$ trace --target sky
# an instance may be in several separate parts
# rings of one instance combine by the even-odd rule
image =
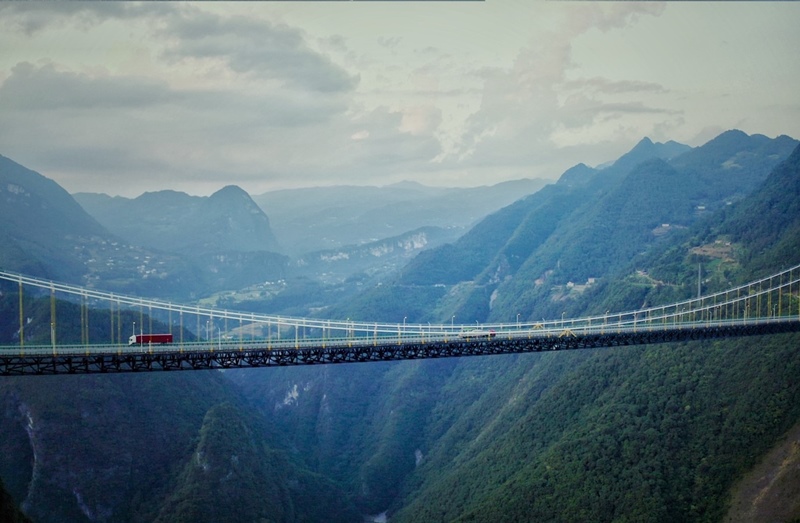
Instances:
[[[0,154],[55,180],[69,192],[99,192],[130,197],[165,188],[203,196],[236,184],[253,195],[276,189],[347,184],[383,186],[407,180],[434,186],[471,187],[524,178],[554,179],[574,164],[596,165],[611,161],[632,148],[642,137],[699,146],[729,128],[774,137],[783,134],[800,139],[800,30],[800,2],[553,2],[522,0],[488,0],[484,2],[371,1],[351,2],[0,2]]]

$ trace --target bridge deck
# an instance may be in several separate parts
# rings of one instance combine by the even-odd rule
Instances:
[[[250,343],[246,344],[187,344],[185,348],[171,345],[155,346],[111,346],[59,347],[54,353],[51,347],[0,348],[0,375],[39,375],[109,373],[155,371],[248,368],[276,366],[369,362],[537,352],[654,344],[731,337],[749,336],[800,331],[800,321],[794,317],[747,322],[722,322],[714,324],[692,324],[674,325],[664,328],[606,325],[580,331],[511,331],[493,336],[470,337],[410,336],[403,338],[316,340]]]

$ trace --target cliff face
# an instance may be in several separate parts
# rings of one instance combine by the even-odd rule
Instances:
[[[281,439],[252,409],[242,403],[220,372],[193,372],[98,376],[61,376],[6,380],[0,383],[0,452],[0,476],[5,480],[10,495],[36,523],[100,522],[123,521],[133,522],[272,521],[356,521],[361,517],[337,484],[292,462],[284,451],[269,447]]]
[[[800,520],[800,423],[797,423],[784,437],[732,490],[730,509],[724,520],[725,523],[746,523],[756,521],[778,521],[787,522]]]
[[[59,376],[36,378],[11,378],[0,383],[0,396],[3,406],[0,432],[5,459],[0,460],[0,472],[14,498],[20,501],[24,510],[37,522],[94,521],[135,521],[135,515],[144,514],[169,486],[172,468],[185,452],[185,443],[197,433],[205,413],[210,406],[229,397],[214,375],[187,374],[174,375]]]
[[[229,403],[212,407],[206,415],[199,433],[199,441],[180,474],[172,493],[165,502],[156,521],[165,523],[186,522],[198,523],[224,521],[294,521],[294,509],[288,490],[287,463],[274,453],[270,453],[264,442],[260,440],[238,410]]]

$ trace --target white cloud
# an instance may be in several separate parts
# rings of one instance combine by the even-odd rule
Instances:
[[[82,72],[60,71],[54,63],[47,63],[37,66],[28,62],[22,62],[12,68],[10,74],[0,86],[0,107],[5,111],[30,111],[35,112],[65,109],[82,110],[100,110],[149,106],[166,102],[175,98],[164,80],[129,76],[114,76],[109,74],[91,75]]]
[[[71,26],[81,30],[86,30],[107,20],[114,19],[136,19],[152,14],[153,10],[145,6],[130,2],[4,2],[0,6],[0,10],[2,22],[9,30],[22,32],[30,36],[51,29]]]
[[[197,60],[220,59],[235,73],[250,74],[277,81],[286,86],[324,93],[350,91],[356,87],[359,75],[352,75],[333,63],[330,59],[309,47],[301,31],[287,26],[242,16],[225,17],[195,9],[186,10],[167,19],[157,33],[168,42],[164,55],[168,60]]]
[[[442,120],[442,111],[438,108],[431,105],[425,106],[417,106],[404,108],[400,125],[399,130],[414,135],[434,134]]]
[[[590,30],[608,31],[632,23],[642,15],[658,15],[662,7],[634,2],[621,4],[600,3],[562,6],[549,28],[532,36],[528,45],[519,51],[512,67],[505,69],[483,69],[476,72],[485,78],[485,87],[480,109],[471,116],[461,142],[460,158],[477,165],[504,167],[517,171],[523,163],[539,175],[551,176],[576,163],[573,150],[570,155],[559,153],[558,149],[567,146],[580,146],[576,139],[565,140],[565,129],[592,127],[604,116],[637,113],[662,114],[663,110],[650,107],[638,100],[609,103],[597,98],[597,94],[611,92],[633,95],[641,91],[663,91],[661,87],[649,82],[634,80],[617,81],[595,77],[585,80],[570,79],[567,74],[573,69],[572,48],[574,40]],[[591,139],[585,145],[597,143],[598,139]],[[580,138],[587,138],[585,131]]]
[[[657,140],[674,139],[696,144],[714,129],[740,128],[751,133],[800,135],[800,105],[795,92],[800,71],[796,64],[800,3],[723,4],[616,2],[583,3],[498,0],[490,2],[293,3],[15,2],[0,4],[0,152],[59,181],[70,191],[101,191],[131,195],[167,187],[204,195],[232,183],[256,193],[275,187],[339,183],[385,184],[406,179],[453,185],[478,185],[523,176],[556,177],[576,162],[600,163],[617,157],[646,135]]]

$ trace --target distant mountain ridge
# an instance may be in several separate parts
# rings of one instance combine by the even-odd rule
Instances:
[[[79,193],[74,195],[75,199],[93,216],[115,234],[129,242],[169,252],[197,252],[201,253],[231,251],[277,251],[279,248],[267,217],[245,191],[235,186],[226,186],[208,197],[196,197],[183,193],[169,190],[145,193],[134,199],[107,196],[103,194]]]
[[[137,242],[138,238],[129,239],[110,231],[85,211],[79,203],[55,182],[0,155],[0,243],[0,269],[90,286],[101,286],[108,290],[159,297],[185,297],[201,288],[212,290],[229,288],[284,276],[287,260],[283,256],[265,251],[222,251],[227,247],[245,247],[273,242],[266,217],[245,193],[237,188],[224,188],[192,215],[192,222],[176,237],[173,232],[159,229],[158,217],[166,210],[176,209],[165,203],[179,201],[192,205],[191,199],[182,199],[181,193],[146,195],[143,199],[149,211],[149,218],[127,217],[128,225],[147,238],[166,239],[171,245],[160,244],[163,250]],[[241,227],[236,222],[251,223],[250,228]],[[179,209],[174,211],[175,218],[182,216]],[[186,250],[175,249],[176,245]]]
[[[371,279],[385,275],[398,269],[421,251],[435,247],[447,241],[452,241],[459,236],[462,230],[447,230],[437,227],[425,227],[396,236],[359,245],[344,246],[338,249],[329,249],[305,254],[292,261],[295,273],[302,275],[318,276],[326,283],[341,281],[362,271]]]
[[[641,140],[627,153],[623,155],[612,164],[617,170],[627,170],[632,168],[643,161],[655,158],[665,160],[669,160],[680,155],[692,150],[692,147],[671,140],[664,143],[658,142],[654,142],[650,139],[646,137]]]
[[[86,271],[81,262],[72,254],[79,245],[95,247],[104,242],[114,241],[114,237],[95,220],[85,213],[69,194],[55,182],[23,166],[0,154],[0,237],[3,247],[0,251],[0,266],[9,270],[45,275],[53,278],[68,279],[79,277]],[[65,251],[72,255],[65,256]]]
[[[555,293],[556,285],[584,284],[590,279],[617,269],[674,233],[751,192],[799,143],[785,136],[771,139],[758,135],[749,137],[740,131],[728,131],[700,147],[689,149],[676,144],[662,147],[644,139],[610,166],[599,171],[581,164],[567,171],[562,179],[486,217],[455,242],[422,253],[399,272],[392,286],[385,285],[350,305],[359,309],[372,309],[372,301],[384,303],[391,292],[394,305],[411,310],[426,310],[467,321],[508,320],[519,313],[528,318],[559,315],[564,310],[561,302],[569,293]],[[446,286],[446,293],[432,291],[427,298],[435,300],[421,306],[418,286]],[[414,321],[438,321],[442,318],[422,316]],[[346,307],[342,314],[353,317],[357,312]],[[404,306],[403,294],[408,293],[408,303]]]
[[[189,256],[207,272],[217,273],[221,268],[209,263],[213,253],[254,253],[268,251],[289,252],[295,257],[290,267],[295,275],[312,277],[327,282],[345,279],[359,272],[375,277],[395,269],[408,260],[411,253],[455,239],[469,226],[486,214],[528,193],[535,192],[545,183],[540,180],[517,180],[488,187],[466,188],[435,188],[412,182],[403,182],[384,187],[358,186],[338,186],[277,191],[254,197],[260,207],[240,187],[228,186],[208,197],[196,197],[174,191],[149,192],[133,199],[90,193],[79,193],[73,196],[94,217],[115,234],[129,242],[166,252]],[[400,245],[423,228],[427,229],[423,243],[410,250]]]
[[[432,226],[447,229],[459,228],[465,230],[490,213],[511,203],[524,195],[534,193],[548,182],[538,179],[521,179],[488,186],[468,188],[452,188],[430,187],[414,182],[402,182],[384,187],[368,186],[338,186],[280,190],[253,196],[254,201],[269,215],[277,238],[289,255],[301,256],[311,252],[367,243],[394,237],[422,227]]]

